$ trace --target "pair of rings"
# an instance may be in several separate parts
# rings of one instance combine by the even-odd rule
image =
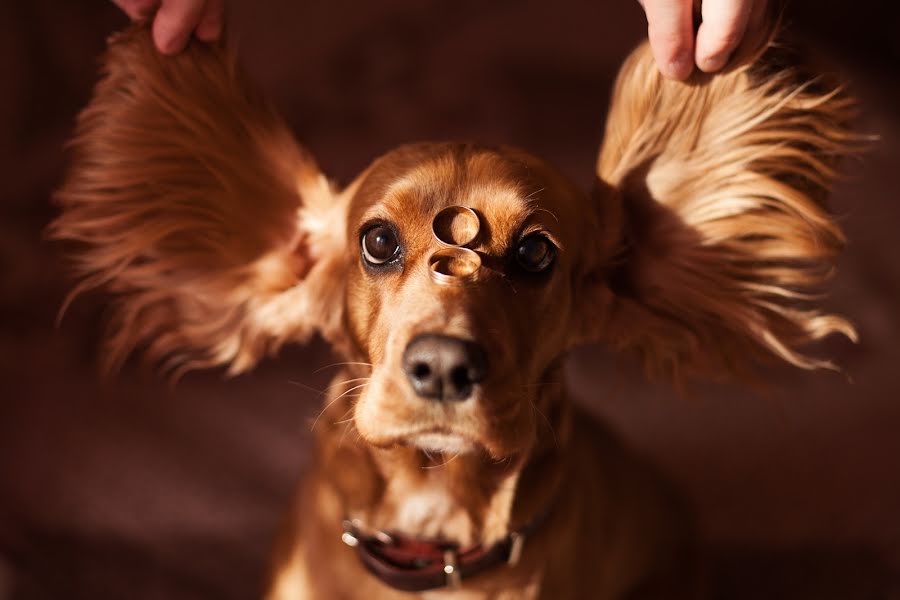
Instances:
[[[472,281],[476,276],[482,265],[481,257],[467,246],[475,241],[481,229],[480,220],[477,214],[471,208],[460,206],[452,206],[439,211],[432,222],[432,231],[436,240],[445,247],[438,250],[429,257],[429,271],[433,281],[443,285],[463,285]]]

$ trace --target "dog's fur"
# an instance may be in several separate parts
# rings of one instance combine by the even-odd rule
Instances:
[[[686,377],[744,374],[767,356],[809,369],[832,365],[800,353],[800,346],[836,332],[854,338],[851,325],[810,305],[844,240],[819,203],[831,184],[835,159],[854,144],[845,126],[852,106],[843,94],[806,83],[771,58],[771,38],[748,42],[727,73],[694,76],[686,85],[660,77],[645,43],[624,64],[615,88],[593,194],[582,193],[545,163],[519,150],[453,143],[411,144],[382,156],[344,190],[330,184],[267,104],[247,85],[227,47],[193,44],[177,58],[159,56],[142,26],[113,37],[93,99],[79,119],[70,172],[57,197],[64,211],[50,229],[54,238],[75,241],[80,291],[101,287],[114,293],[116,310],[105,356],[113,369],[135,349],[176,377],[188,369],[226,366],[231,374],[242,373],[282,346],[321,334],[347,363],[329,394],[318,428],[317,461],[303,489],[277,558],[270,598],[407,598],[369,575],[340,539],[342,519],[356,518],[373,528],[420,537],[489,544],[549,509],[549,517],[527,544],[518,566],[500,567],[465,582],[462,591],[425,593],[469,598],[680,597],[694,594],[691,535],[677,502],[655,475],[568,401],[560,384],[562,356],[575,344],[598,341],[641,357],[649,373],[681,383]],[[399,363],[408,341],[426,331],[480,342],[489,355],[490,375],[467,402],[448,404],[418,399],[404,378]],[[433,215],[445,205],[466,205],[479,213],[485,234],[476,243],[485,265],[475,285],[443,288],[430,281],[425,260],[438,246],[430,234]],[[376,272],[361,263],[359,239],[366,225],[376,220],[394,224],[404,249],[397,268]],[[560,248],[554,267],[538,277],[518,270],[509,255],[523,234],[544,232]]]

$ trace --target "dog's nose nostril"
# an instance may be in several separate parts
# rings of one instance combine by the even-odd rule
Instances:
[[[481,346],[469,341],[443,335],[425,334],[416,337],[408,345],[403,358],[403,367],[413,389],[419,396],[435,400],[460,401],[467,399],[472,395],[475,386],[483,381],[487,372],[486,356]]]
[[[463,366],[452,368],[450,375],[450,380],[459,387],[471,384],[472,382],[469,376],[469,370]]]
[[[428,378],[431,374],[431,369],[427,364],[423,363],[417,363],[413,368],[412,372],[412,376],[419,380],[423,380]]]

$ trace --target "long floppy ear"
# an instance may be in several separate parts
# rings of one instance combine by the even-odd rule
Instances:
[[[840,90],[804,79],[773,56],[777,49],[771,36],[746,49],[729,71],[714,76],[696,72],[687,83],[666,80],[659,74],[647,43],[632,53],[619,73],[597,169],[606,230],[615,230],[605,251],[605,283],[593,309],[604,307],[595,332],[617,349],[639,352],[649,373],[679,381],[685,376],[746,374],[746,367],[771,356],[806,369],[832,366],[829,362],[804,355],[799,348],[835,332],[855,340],[855,331],[845,319],[818,311],[813,304],[845,239],[820,204],[833,182],[835,160],[859,144],[847,128],[853,104]]]
[[[319,171],[312,157],[296,144],[286,126],[246,81],[226,46],[193,43],[177,57],[163,57],[154,49],[148,28],[139,25],[112,37],[92,100],[79,117],[72,148],[73,162],[57,197],[63,212],[48,230],[51,238],[73,241],[75,265],[81,281],[69,298],[91,288],[103,288],[115,294],[114,314],[107,343],[106,366],[115,369],[136,347],[174,376],[188,369],[227,365],[230,373],[242,372],[287,341],[303,340],[318,330],[328,339],[340,335],[346,208],[346,196],[335,193]]]

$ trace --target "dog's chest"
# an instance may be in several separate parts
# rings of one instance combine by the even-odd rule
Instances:
[[[459,540],[463,544],[471,543],[474,536],[472,519],[449,490],[442,486],[429,487],[425,486],[414,490],[405,489],[394,494],[391,502],[386,503],[386,510],[379,520],[383,520],[385,530],[399,532],[421,538],[438,538]]]

